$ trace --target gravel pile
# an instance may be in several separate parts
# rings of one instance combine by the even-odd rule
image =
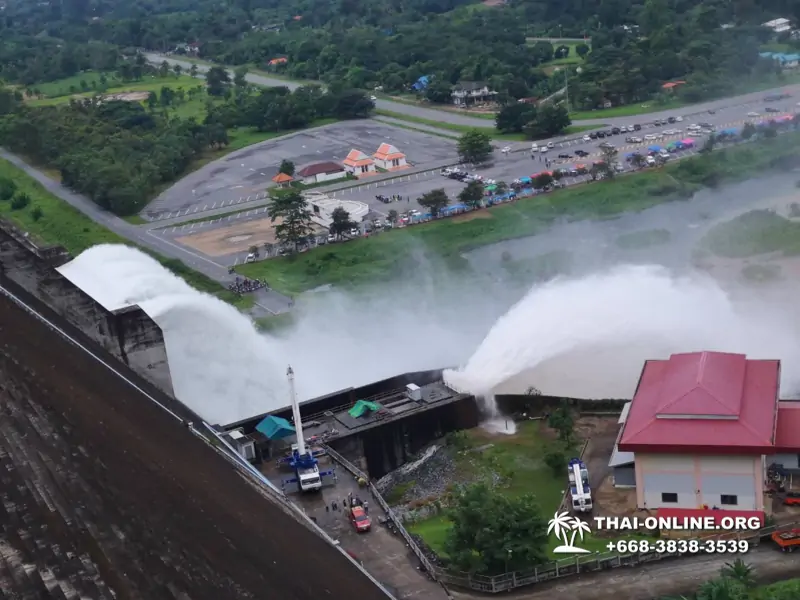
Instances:
[[[449,448],[438,447],[425,459],[414,465],[409,464],[387,475],[378,482],[377,486],[382,495],[394,506],[401,506],[418,499],[438,498],[448,491],[448,486],[456,480],[457,473],[456,464]],[[402,494],[398,495],[401,490]]]

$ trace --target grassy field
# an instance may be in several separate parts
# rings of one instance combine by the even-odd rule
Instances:
[[[800,255],[800,223],[787,219],[769,210],[753,210],[728,221],[714,226],[701,241],[701,246],[717,256],[729,258],[742,258],[778,252],[788,256]]]
[[[498,464],[509,470],[507,482],[502,485],[503,493],[513,496],[531,493],[535,495],[545,515],[549,518],[556,510],[562,498],[564,487],[563,477],[556,477],[544,463],[543,458],[552,442],[552,436],[548,437],[543,431],[544,427],[540,421],[530,421],[519,424],[515,435],[490,435],[480,428],[465,431],[467,436],[465,448],[473,450],[491,443],[491,447],[479,451],[471,451],[459,455],[458,469],[472,477],[481,478],[495,471]],[[450,524],[444,516],[438,516],[414,523],[408,528],[410,532],[420,535],[433,550],[441,552]]]
[[[46,190],[37,182],[8,162],[0,159],[0,177],[12,180],[16,183],[18,191],[27,193],[31,198],[31,205],[19,210],[13,210],[8,201],[0,201],[0,216],[7,218],[24,230],[30,233],[33,238],[46,245],[58,244],[66,248],[73,257],[92,246],[107,243],[135,246],[130,242],[96,223]],[[220,285],[207,277],[188,268],[180,261],[165,258],[148,251],[157,260],[196,289],[212,294],[240,308],[247,308],[252,305],[252,300],[248,298],[243,299],[229,292]],[[42,214],[37,218],[37,207]]]
[[[470,249],[510,239],[534,235],[547,229],[556,218],[565,217],[572,220],[606,218],[626,212],[643,210],[661,203],[686,198],[703,186],[714,186],[726,181],[735,181],[760,174],[785,160],[800,158],[800,134],[794,133],[769,140],[716,151],[712,154],[689,158],[660,169],[619,177],[613,180],[572,187],[465,215],[383,233],[341,244],[328,245],[293,257],[271,259],[246,265],[240,269],[247,276],[267,279],[278,290],[294,295],[321,285],[350,286],[391,280],[414,272],[413,260],[400,260],[423,250],[428,257],[443,260],[453,269],[467,268],[461,254]]]
[[[107,73],[108,81],[108,88],[103,94],[109,94],[127,92],[159,92],[161,88],[165,86],[175,89],[182,87],[186,90],[199,85],[204,85],[202,80],[185,75],[177,76],[172,74],[163,78],[156,76],[144,76],[142,80],[138,81],[123,82]],[[99,81],[100,73],[87,72],[83,75],[44,84],[37,85],[36,89],[40,91],[46,98],[33,99],[28,103],[33,106],[54,105],[68,102],[70,98],[89,98],[101,92],[92,90],[82,91],[79,86],[75,93],[69,92],[69,85],[75,85],[75,78],[84,79],[88,84],[90,80]]]
[[[671,235],[669,231],[664,229],[650,229],[623,234],[617,237],[615,242],[618,247],[631,250],[640,249],[663,244],[669,242]]]
[[[379,109],[375,111],[376,114],[408,122],[452,131],[458,134],[462,134],[468,131],[477,130],[488,135],[494,140],[509,141],[524,141],[528,138],[522,133],[514,134],[504,134],[498,133],[494,127],[474,127],[455,124],[411,116],[404,114]],[[578,133],[584,131],[601,127],[599,124],[592,126],[572,126],[567,128],[564,133],[566,135]]]

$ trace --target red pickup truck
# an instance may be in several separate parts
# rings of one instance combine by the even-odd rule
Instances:
[[[370,531],[371,527],[371,522],[363,507],[363,506],[358,505],[352,507],[350,511],[350,521],[356,531],[360,533]]]

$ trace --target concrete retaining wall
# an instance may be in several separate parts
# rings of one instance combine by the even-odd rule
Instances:
[[[114,312],[108,311],[55,270],[73,258],[61,247],[38,247],[24,234],[7,221],[0,219],[0,277],[13,282],[38,299],[116,358],[169,395],[174,395],[163,334],[157,324],[136,305]]]

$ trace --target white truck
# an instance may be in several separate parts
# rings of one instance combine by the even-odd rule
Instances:
[[[320,490],[322,486],[320,473],[318,467],[315,463],[313,466],[304,468],[305,467],[297,467],[297,478],[301,492],[308,492]]]
[[[593,507],[591,492],[589,485],[589,477],[588,470],[582,460],[574,458],[569,461],[568,467],[568,471],[571,506],[574,512],[588,513],[592,511]]]

